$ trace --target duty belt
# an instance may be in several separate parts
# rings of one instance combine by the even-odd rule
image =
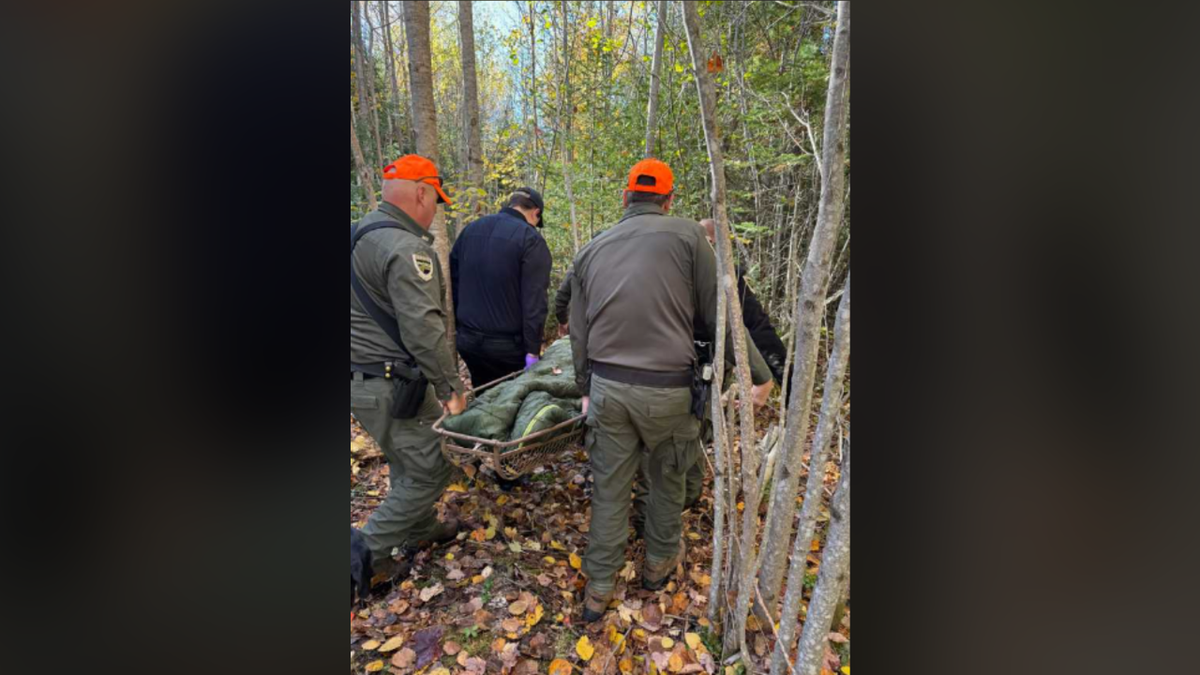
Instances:
[[[674,372],[662,372],[648,371],[597,362],[593,364],[593,374],[602,378],[627,385],[667,389],[686,389],[692,386],[694,374],[690,371]]]
[[[361,373],[368,378],[379,378],[391,380],[395,376],[399,376],[409,380],[416,379],[419,370],[415,366],[393,361],[374,364],[362,364],[350,363],[350,374]]]

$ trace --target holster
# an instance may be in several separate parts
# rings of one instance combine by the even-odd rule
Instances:
[[[692,414],[701,422],[707,419],[708,409],[711,401],[713,376],[714,374],[711,356],[711,346],[697,343],[696,348],[698,357],[694,366],[693,382],[691,387],[692,399]]]
[[[411,420],[417,417],[424,403],[428,390],[429,382],[419,368],[413,367],[400,363],[389,363],[384,365],[387,373],[386,377],[393,382],[393,400],[389,412],[394,419],[401,420]]]

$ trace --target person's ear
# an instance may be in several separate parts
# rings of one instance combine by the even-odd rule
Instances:
[[[630,206],[630,202],[631,194],[629,191],[623,191],[622,195],[623,205],[626,209]]]

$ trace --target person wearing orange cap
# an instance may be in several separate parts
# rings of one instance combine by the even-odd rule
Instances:
[[[434,162],[411,154],[384,168],[383,204],[351,228],[351,334],[351,412],[381,448],[390,466],[390,492],[360,533],[370,551],[375,583],[407,575],[415,549],[454,540],[459,528],[457,521],[438,522],[433,508],[450,482],[451,468],[441,451],[439,438],[432,430],[433,423],[445,412],[459,414],[466,408],[464,389],[446,337],[443,274],[432,246],[434,237],[428,232],[440,204],[450,203]],[[402,560],[393,559],[393,550],[401,549]]]
[[[645,530],[647,555],[641,581],[644,588],[655,592],[665,587],[672,572],[687,559],[681,518],[686,494],[686,474],[700,461],[703,398],[693,398],[698,359],[694,340],[697,329],[705,336],[715,336],[717,324],[718,268],[714,251],[697,222],[669,216],[674,198],[674,174],[666,163],[651,158],[633,166],[624,195],[625,215],[617,225],[587,245],[576,258],[571,283],[570,328],[578,386],[585,393],[583,408],[588,417],[588,448],[595,481],[589,539],[583,570],[589,580],[584,599],[584,622],[601,620],[615,594],[617,577],[625,564],[633,483],[646,453],[649,491]],[[773,376],[759,353],[751,348],[752,375],[757,388],[771,384]],[[733,360],[732,337],[726,355]]]

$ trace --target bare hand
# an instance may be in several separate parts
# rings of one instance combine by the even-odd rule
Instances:
[[[456,392],[448,402],[443,403],[444,410],[451,416],[456,416],[464,412],[467,407],[467,401],[465,395]]]
[[[585,396],[582,400],[582,414],[586,416],[588,414],[590,407],[590,396]]]
[[[765,407],[769,401],[770,396],[776,384],[772,381],[762,385],[753,387],[751,394],[752,401],[755,407]]]

